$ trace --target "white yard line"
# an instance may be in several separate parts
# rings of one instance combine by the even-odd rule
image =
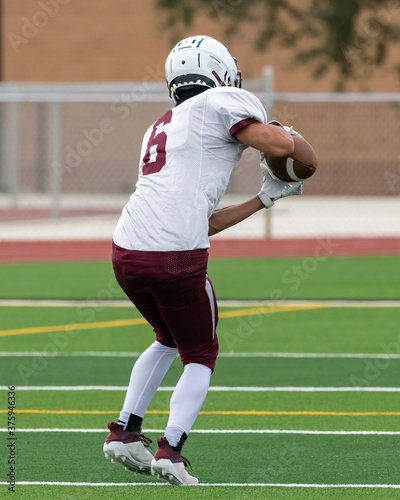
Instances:
[[[358,358],[365,359],[400,359],[400,354],[384,353],[295,353],[273,352],[265,352],[243,353],[238,352],[236,353],[220,353],[218,357],[248,358],[246,357],[253,358],[257,357],[266,358],[335,358],[333,359],[339,358],[354,359]]]
[[[400,300],[278,300],[274,301],[268,300],[218,300],[218,307],[258,307],[289,306],[303,306],[318,305],[322,307],[396,307],[400,307]],[[128,300],[79,300],[45,299],[0,299],[0,306],[13,306],[22,307],[26,306],[37,307],[79,307],[83,306],[92,307],[134,307],[132,303]]]
[[[284,434],[307,435],[345,435],[382,436],[396,436],[400,435],[400,431],[329,431],[307,430],[291,430],[269,429],[200,429],[191,430],[191,434]],[[106,429],[70,429],[48,428],[39,428],[35,429],[16,429],[15,433],[53,433],[57,432],[68,433],[99,433],[106,434],[110,431]],[[142,433],[164,433],[165,429],[144,429]],[[0,432],[8,432],[8,428],[0,428]]]
[[[293,352],[295,353],[275,352],[220,352],[217,357],[224,358],[314,358],[319,358],[323,359],[327,358],[338,359],[400,359],[400,353],[303,353]],[[135,358],[140,356],[142,352],[98,352],[94,351],[82,352],[64,352],[60,351],[56,352],[37,351],[25,352],[5,351],[0,353],[0,357],[103,357],[107,358],[111,357],[120,357]]]
[[[136,358],[142,354],[139,352],[60,352],[62,351],[54,352],[44,352],[33,351],[29,352],[0,352],[0,357],[62,357],[123,357]]]
[[[19,307],[95,307],[129,307],[134,308],[133,304],[128,300],[90,300],[46,299],[0,299],[0,306]]]
[[[312,387],[281,386],[269,387],[251,387],[211,386],[209,389],[210,392],[400,392],[400,387]],[[126,386],[16,386],[16,391],[97,391],[125,391],[129,388]],[[164,386],[157,389],[161,392],[169,392],[174,390],[175,386]],[[0,390],[8,390],[8,386],[0,386]]]
[[[196,485],[188,486],[196,488],[201,487],[271,487],[294,488],[319,488],[323,489],[330,488],[372,488],[395,489],[400,489],[400,484],[325,484],[279,483],[201,483]],[[50,482],[28,481],[16,481],[15,486],[24,485],[64,486],[80,486],[103,487],[137,487],[158,486],[163,487],[167,486],[170,488],[169,484],[165,482],[133,483],[112,483],[100,482],[96,483],[86,482]],[[0,482],[0,485],[10,485],[6,482]]]
[[[269,307],[286,305],[289,306],[303,306],[318,305],[322,307],[381,307],[400,307],[400,300],[349,300],[333,299],[331,300],[278,300],[274,301],[258,300],[253,300],[249,301],[243,300],[219,300],[217,304],[221,307],[240,307],[244,306],[257,307]]]

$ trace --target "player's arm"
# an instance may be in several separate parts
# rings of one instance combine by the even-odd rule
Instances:
[[[244,203],[215,210],[209,220],[209,237],[244,220],[258,211],[266,207],[270,208],[276,200],[294,194],[301,194],[301,183],[292,184],[273,179],[266,168],[262,170],[263,178],[263,184],[259,194]],[[294,147],[294,142],[291,134],[281,126],[273,124],[252,123],[235,132],[236,139],[243,143],[267,154],[274,156],[285,156],[293,153]]]
[[[209,230],[208,235],[211,236],[242,221],[263,208],[269,208],[273,205],[275,201],[288,196],[302,194],[302,181],[295,183],[289,183],[273,178],[265,164],[261,163],[261,168],[263,179],[263,183],[260,191],[258,195],[243,203],[215,210],[209,219]]]
[[[252,123],[237,131],[235,134],[236,139],[245,144],[272,156],[287,156],[294,152],[294,142],[290,133],[281,126],[277,126],[273,124],[265,124],[256,122],[258,123]]]
[[[265,206],[257,195],[255,197],[241,204],[230,206],[215,210],[209,220],[209,230],[208,235],[211,236],[242,221],[261,209],[265,208]]]
[[[293,184],[278,180],[273,178],[265,165],[261,164],[263,179],[261,190],[258,195],[243,203],[218,209],[213,213],[209,219],[209,230],[208,235],[211,236],[220,232],[244,220],[263,208],[270,208],[276,200],[292,195],[302,195],[302,182],[298,182]]]

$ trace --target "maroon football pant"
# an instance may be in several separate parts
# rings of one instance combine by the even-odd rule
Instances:
[[[216,332],[218,317],[217,304],[211,282],[206,274],[208,258],[207,249],[162,252],[127,250],[113,244],[113,268],[118,283],[129,298],[152,327],[156,335],[156,340],[167,347],[176,347],[184,366],[189,363],[198,363],[214,369],[218,351],[218,342]]]

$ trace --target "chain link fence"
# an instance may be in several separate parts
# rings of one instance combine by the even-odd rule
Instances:
[[[0,239],[40,238],[87,237],[109,237],[122,208],[135,187],[142,139],[147,127],[172,106],[163,83],[146,84],[56,85],[22,85],[3,84],[0,88],[0,121],[3,125],[0,140]],[[314,146],[320,164],[315,175],[304,183],[304,195],[279,202],[268,212],[259,213],[247,222],[223,233],[218,237],[297,237],[342,235],[359,236],[400,235],[399,209],[400,205],[400,94],[285,94],[272,92],[271,71],[267,71],[265,81],[248,82],[246,88],[256,94],[264,103],[269,117],[293,126]],[[257,193],[260,187],[259,156],[255,150],[248,149],[234,171],[227,191],[222,201],[224,205],[241,201]],[[89,229],[98,226],[98,232],[93,235]]]

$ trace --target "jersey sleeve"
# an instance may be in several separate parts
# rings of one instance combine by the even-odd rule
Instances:
[[[215,91],[211,91],[209,95],[209,104],[213,109],[219,122],[225,129],[231,140],[236,140],[235,134],[244,127],[254,122],[267,123],[267,114],[260,100],[251,93],[243,89],[231,88],[224,87]]]

